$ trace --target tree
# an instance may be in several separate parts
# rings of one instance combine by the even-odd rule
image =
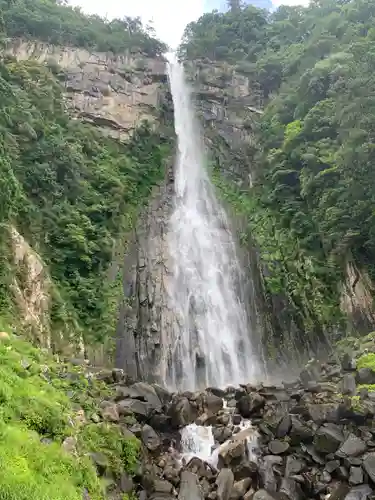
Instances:
[[[229,9],[233,12],[237,12],[240,11],[243,6],[243,2],[240,0],[227,0],[228,5]]]

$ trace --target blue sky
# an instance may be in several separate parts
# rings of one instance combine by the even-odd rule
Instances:
[[[69,0],[72,5],[78,5],[87,13],[95,13],[109,18],[127,16],[140,16],[145,23],[152,20],[158,36],[160,38],[173,47],[177,46],[180,40],[186,24],[198,18],[203,12],[212,10],[218,0],[114,0]],[[275,7],[281,4],[296,5],[300,5],[307,4],[309,0],[272,0]]]

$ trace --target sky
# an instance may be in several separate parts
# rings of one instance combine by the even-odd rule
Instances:
[[[126,15],[133,17],[140,16],[143,22],[147,23],[152,19],[157,36],[172,47],[176,47],[179,43],[185,27],[188,23],[195,20],[201,16],[203,12],[213,10],[206,7],[213,0],[101,0],[70,0],[71,4],[80,6],[84,12],[91,14],[97,14],[110,19],[114,17],[122,17]],[[279,6],[280,4],[295,5],[307,4],[309,0],[272,0],[275,6]]]

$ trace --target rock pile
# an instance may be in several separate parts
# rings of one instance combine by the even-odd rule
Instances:
[[[170,394],[158,385],[151,385],[141,382],[126,385],[122,372],[118,370],[109,375],[117,393],[114,399],[102,402],[102,419],[126,424],[127,430],[141,439],[145,452],[145,458],[135,478],[137,493],[140,500],[171,500],[177,497],[181,500],[301,500],[305,499],[362,500],[375,498],[375,394],[367,384],[375,383],[375,373],[367,368],[357,370],[353,359],[345,355],[340,366],[334,362],[322,365],[315,361],[309,361],[296,382],[277,386],[256,386],[248,385],[223,391],[211,388],[201,393]],[[216,447],[216,461],[206,461],[196,456],[186,463],[179,454],[180,429],[192,423],[202,426],[211,426]],[[255,456],[249,448],[247,439],[257,433],[257,448]],[[241,426],[247,419],[251,419],[252,427]]]

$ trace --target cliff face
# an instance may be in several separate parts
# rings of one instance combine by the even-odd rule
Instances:
[[[253,128],[257,117],[262,114],[262,96],[255,82],[251,82],[249,76],[239,73],[232,65],[205,60],[203,61],[187,62],[186,67],[193,85],[197,109],[204,127],[206,142],[212,156],[218,161],[221,173],[233,180],[241,181],[251,185],[254,173],[251,168],[251,160],[255,146]],[[243,164],[246,157],[246,165]]]
[[[128,139],[141,124],[144,119],[159,131],[162,126],[159,119],[164,94],[165,72],[165,61],[158,57],[152,59],[140,54],[129,53],[115,56],[109,53],[90,52],[79,48],[56,46],[37,41],[31,42],[16,39],[7,41],[5,56],[21,61],[33,60],[48,67],[57,77],[65,89],[64,100],[68,113],[78,121],[83,121],[99,129],[103,134],[122,141]],[[163,266],[162,247],[163,231],[160,222],[164,219],[168,202],[168,181],[166,185],[156,189],[151,196],[149,207],[136,223],[133,246],[137,250],[132,253],[131,237],[120,234],[113,243],[113,262],[108,271],[108,281],[114,281],[119,270],[118,261],[123,261],[125,278],[124,289],[126,295],[128,286],[137,290],[137,299],[132,301],[131,313],[126,318],[126,324],[135,322],[140,333],[135,341],[131,357],[132,362],[136,351],[140,359],[147,358],[158,341],[152,342],[152,335],[157,327],[160,333],[161,295]],[[33,245],[19,227],[11,227],[11,271],[11,288],[18,314],[22,322],[41,345],[59,349],[63,343],[58,332],[51,332],[51,318],[54,301],[53,295],[58,293],[42,253],[38,254],[38,241]],[[101,349],[83,346],[78,328],[73,327],[75,336],[74,343],[81,353],[85,348],[89,358],[99,363],[108,362],[108,343]],[[135,192],[132,200],[122,205],[129,213],[122,213],[124,217],[134,218],[144,202],[143,195]],[[64,308],[64,297],[58,296],[59,305]],[[129,191],[134,189],[127,179],[126,186]],[[134,285],[125,277],[134,275]],[[123,317],[124,308],[122,305],[120,323],[125,321]],[[135,151],[135,166],[139,152]],[[144,172],[138,172],[138,176],[145,176]],[[124,163],[129,162],[129,158],[123,158]],[[122,336],[128,335],[128,327]],[[136,147],[145,148],[137,142]],[[125,260],[120,257],[126,252]],[[152,185],[153,180],[145,180]],[[51,172],[54,167],[51,159]],[[128,348],[126,354],[131,354]]]
[[[7,42],[5,53],[20,60],[27,60],[32,59],[49,66],[52,70],[59,71],[58,76],[66,90],[66,103],[74,116],[101,129],[104,133],[120,139],[128,137],[129,133],[143,120],[147,120],[151,123],[155,123],[155,110],[158,105],[160,97],[160,83],[166,81],[165,68],[165,61],[161,58],[150,59],[140,54],[128,54],[114,55],[110,53],[90,52],[84,49],[69,47],[56,46],[37,41],[32,42],[15,39]]]
[[[173,168],[166,169],[164,184],[154,189],[150,202],[143,212],[134,231],[133,240],[124,258],[123,293],[123,299],[120,306],[116,338],[116,366],[125,369],[128,374],[135,379],[158,380],[162,373],[164,364],[162,347],[168,331],[172,328],[173,316],[168,307],[168,299],[166,287],[168,276],[169,261],[166,237],[167,233],[167,226],[172,206],[173,184]]]

